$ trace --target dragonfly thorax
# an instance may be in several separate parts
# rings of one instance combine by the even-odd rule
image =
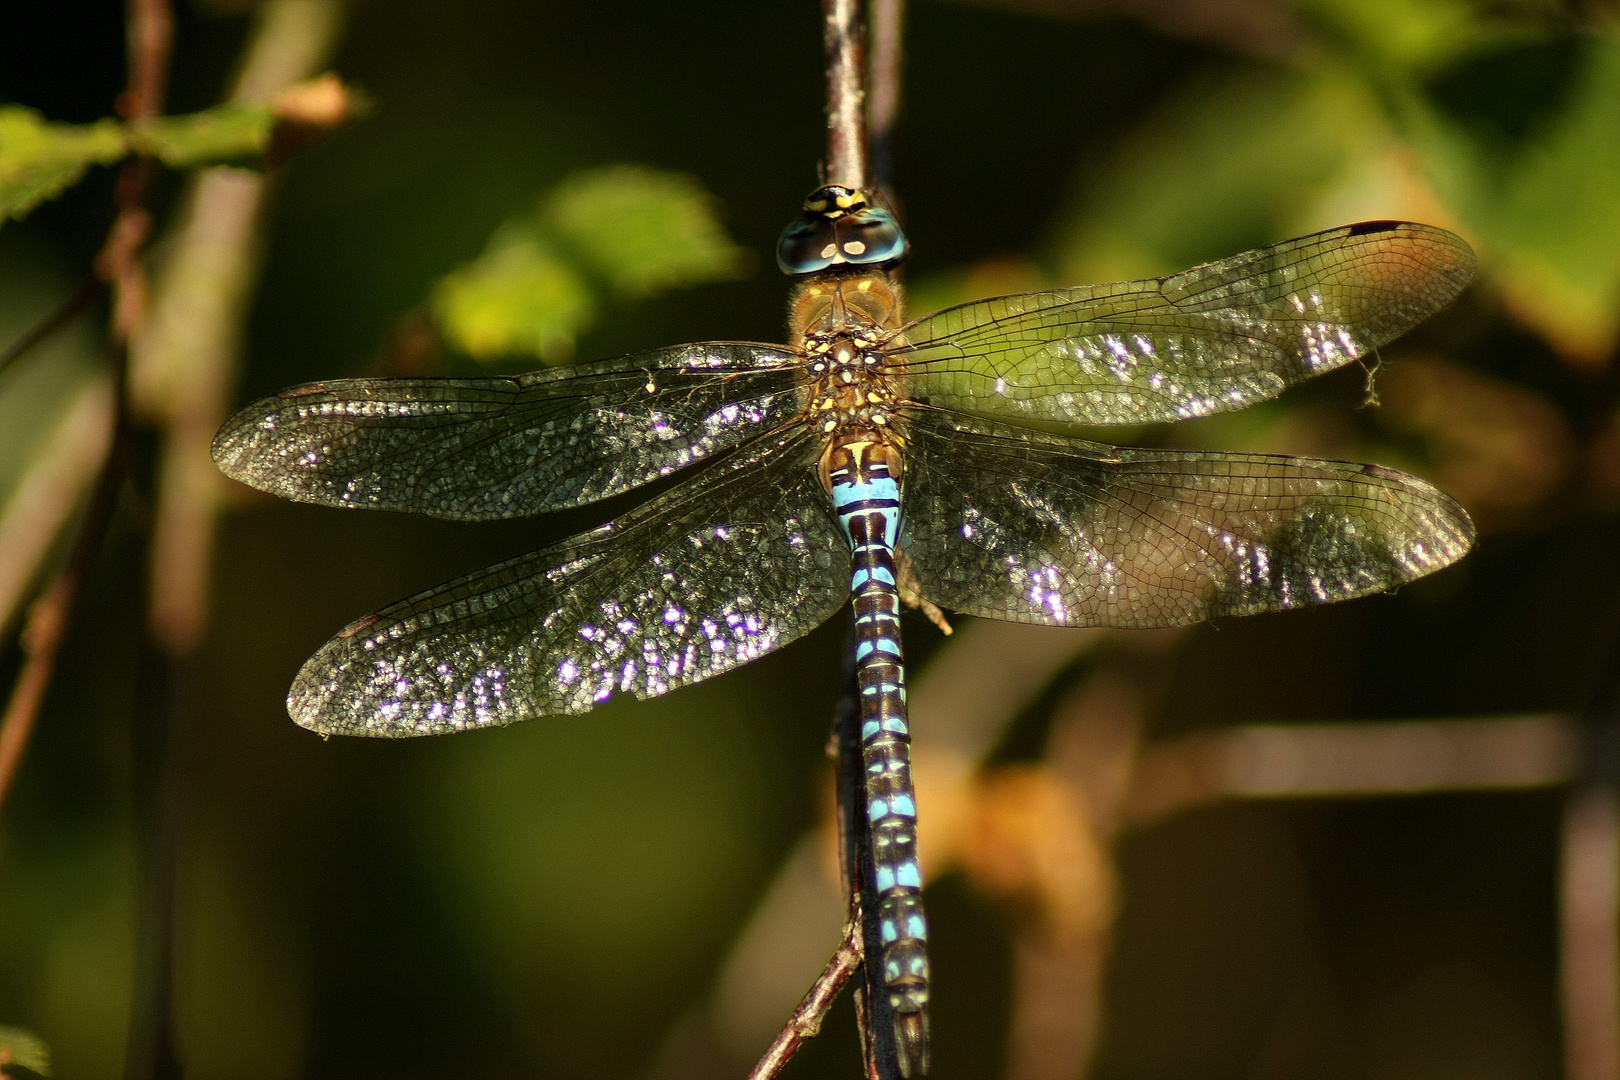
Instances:
[[[896,403],[902,399],[902,380],[887,353],[899,320],[899,299],[895,287],[881,273],[831,277],[808,282],[795,293],[793,307],[794,329],[805,358],[807,420],[832,442],[854,438],[890,439]]]

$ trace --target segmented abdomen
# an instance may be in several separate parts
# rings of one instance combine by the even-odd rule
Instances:
[[[900,603],[894,557],[900,522],[900,490],[890,466],[893,449],[881,443],[855,442],[833,447],[828,472],[835,511],[853,552],[851,583],[866,797],[872,840],[878,910],[878,934],[883,945],[882,970],[894,1016],[901,1071],[908,1077],[926,1072],[928,1059],[926,923],[920,896],[922,881],[916,853],[916,807],[911,775],[904,667],[900,634]]]

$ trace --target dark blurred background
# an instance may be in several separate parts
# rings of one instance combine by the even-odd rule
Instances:
[[[1155,661],[1143,734],[1149,743],[1239,725],[1585,713],[1594,697],[1620,611],[1620,441],[1614,356],[1620,305],[1620,46],[1612,12],[1575,5],[1449,0],[1234,0],[1180,5],[917,0],[908,8],[895,190],[916,255],[906,269],[917,313],[976,295],[1164,272],[1346,220],[1406,216],[1460,230],[1481,252],[1481,280],[1456,306],[1385,352],[1378,377],[1348,369],[1247,413],[1121,439],[1370,459],[1418,472],[1463,499],[1482,531],[1466,562],[1393,596],[1195,629]],[[395,743],[321,739],[292,725],[282,701],[296,668],[331,632],[383,603],[601,521],[594,509],[541,520],[469,526],[290,505],[233,490],[219,530],[210,621],[190,683],[175,910],[174,1003],[180,1055],[189,1077],[631,1077],[667,1070],[671,1034],[707,1002],[732,944],[797,839],[820,820],[829,780],[823,749],[841,671],[842,620],[747,668],[668,698],[459,737]],[[499,226],[577,170],[625,162],[695,177],[752,263],[744,276],[603,305],[571,350],[584,359],[703,338],[781,340],[786,286],[770,264],[776,234],[815,182],[824,140],[818,4],[356,0],[328,65],[371,100],[370,114],[289,164],[273,181],[234,402],[301,381],[391,370],[471,371],[482,364],[441,343],[403,348],[442,277],[478,256]],[[1558,891],[1562,787],[1516,791],[1217,802],[1120,835],[1117,903],[1090,1074],[1115,1080],[1533,1080],[1563,1072]],[[142,614],[142,505],[128,498],[79,611],[46,709],[0,820],[0,1020],[40,1034],[65,1080],[121,1075],[134,1003],[148,757],[131,731]],[[1000,1074],[1015,1020],[1019,910],[959,869],[930,887],[938,1078]],[[69,123],[108,115],[125,79],[122,6],[107,0],[0,3],[0,97]],[[0,327],[8,341],[83,276],[110,222],[111,172],[104,170],[0,233]],[[102,360],[99,315],[67,329],[0,383],[0,481],[18,483],[48,418]],[[202,109],[221,99],[254,25],[249,3],[178,0],[170,111]],[[1102,646],[1064,665],[997,743],[998,765],[1040,761],[1058,700],[1113,661]],[[788,1077],[857,1075],[852,1012],[843,1004]],[[906,639],[923,680],[943,638],[919,618]],[[167,179],[156,206],[176,207],[185,183]],[[0,671],[20,664],[13,632]]]

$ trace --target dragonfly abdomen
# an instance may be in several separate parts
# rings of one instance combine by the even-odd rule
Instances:
[[[894,556],[900,522],[899,467],[894,448],[880,442],[856,441],[831,446],[826,471],[837,520],[852,548],[852,596],[863,762],[878,906],[878,936],[883,946],[882,971],[893,1015],[901,1071],[908,1077],[926,1072],[928,1059],[926,922],[920,895],[922,884],[916,849],[916,805],[911,773],[904,666],[900,632],[900,602]]]

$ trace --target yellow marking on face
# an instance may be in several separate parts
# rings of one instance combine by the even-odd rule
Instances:
[[[866,245],[862,242],[858,241],[850,241],[844,245],[844,249],[847,254],[857,256],[863,254],[866,249]]]

